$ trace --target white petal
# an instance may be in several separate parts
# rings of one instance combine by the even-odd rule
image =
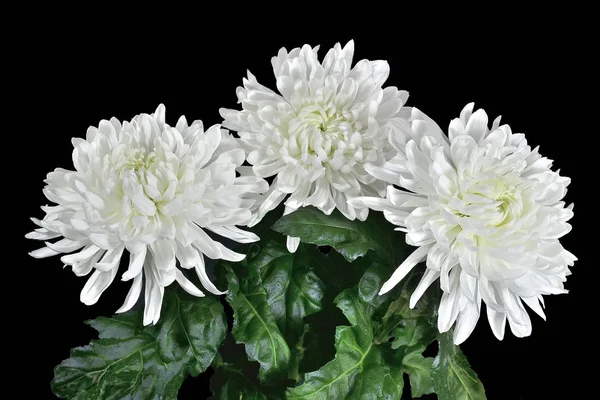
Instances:
[[[72,270],[76,276],[85,276],[89,274],[92,270],[104,252],[101,250],[95,253],[89,258],[78,262],[72,265]]]
[[[161,129],[164,126],[165,122],[166,106],[165,108],[164,104],[160,104],[153,115],[155,120]]]
[[[243,167],[238,167],[237,171],[243,174],[235,179],[235,186],[243,188],[243,192],[248,193],[263,193],[268,191],[269,185],[267,181],[263,179],[256,176],[251,176],[243,175],[245,173]]]
[[[176,255],[175,243],[170,240],[165,240],[161,239],[154,242],[149,246],[153,257],[153,264],[155,268],[157,283],[161,286],[165,287],[171,284],[175,280],[176,276],[175,272],[176,270],[176,260],[175,253]]]
[[[124,245],[120,245],[119,247],[109,250],[105,252],[103,257],[99,262],[95,264],[95,268],[103,272],[108,271],[114,268],[117,268],[120,262],[122,254],[124,250]]]
[[[157,210],[154,202],[144,195],[140,193],[132,196],[132,202],[136,209],[143,215],[147,216],[151,216],[155,215]]]
[[[192,230],[195,234],[195,239],[194,243],[200,251],[202,253],[212,259],[217,259],[221,258],[222,254],[218,245],[219,243],[215,241],[207,235],[202,228],[194,224],[191,226]]]
[[[418,136],[413,137],[416,139],[424,136],[428,136],[435,139],[438,143],[446,145],[448,141],[448,137],[447,136],[435,121],[420,110],[415,107],[404,107],[410,110],[410,120],[415,121],[422,121],[426,124],[422,124],[420,128],[424,130],[417,132],[415,132]]]
[[[191,281],[187,279],[183,273],[179,270],[176,270],[176,279],[179,284],[185,291],[194,296],[199,297],[203,297],[205,296],[203,292],[198,289]]]
[[[439,278],[440,272],[437,270],[430,269],[428,268],[422,277],[419,283],[413,292],[410,298],[409,306],[412,310],[418,301],[429,287],[435,280]]]
[[[206,272],[205,265],[203,257],[200,258],[201,262],[194,267],[200,280],[203,286],[210,292],[214,294],[219,295],[227,293],[227,291],[219,291],[216,287],[210,280]]]
[[[448,133],[450,141],[452,141],[459,136],[464,135],[465,126],[463,121],[458,118],[454,118],[456,119],[451,120],[449,127],[449,131]]]
[[[333,190],[333,194],[334,200],[337,210],[341,212],[347,219],[352,220],[356,219],[357,215],[355,209],[347,204],[348,196],[346,193],[340,192]],[[362,210],[368,211],[368,209],[364,209]]]
[[[122,313],[130,310],[136,303],[141,293],[142,285],[142,278],[143,274],[137,274],[134,278],[130,289],[123,304],[115,313]]]
[[[426,246],[422,246],[417,249],[407,257],[404,261],[394,272],[390,278],[383,285],[379,292],[379,295],[385,294],[389,291],[401,281],[414,267],[426,257],[427,253],[431,247],[430,245]]]
[[[299,237],[287,236],[287,240],[286,245],[287,248],[290,253],[295,253],[300,243],[300,239]]]
[[[158,284],[157,277],[152,262],[146,262],[144,268],[145,274],[145,289],[144,294],[145,304],[143,320],[143,325],[155,324],[159,320],[161,311],[164,292],[164,288]]]
[[[250,243],[255,242],[261,240],[258,236],[252,232],[243,230],[238,228],[234,226],[207,226],[206,228],[219,235],[224,237],[235,241],[239,243]]]
[[[459,311],[459,304],[460,292],[458,289],[459,276],[458,278],[459,270],[455,267],[450,273],[450,284],[449,291],[443,293],[438,310],[438,329],[440,332],[444,332],[448,331],[457,318]]]
[[[89,191],[84,192],[83,194],[86,199],[94,208],[98,209],[102,209],[105,207],[105,203],[103,199],[101,197],[94,193]]]
[[[297,189],[291,194],[285,202],[286,209],[290,209],[294,210],[299,208],[303,206],[305,201],[309,194],[311,187],[311,182],[301,182]]]
[[[40,240],[46,240],[56,238],[61,236],[61,234],[57,232],[53,232],[48,230],[44,228],[38,228],[33,231],[26,234],[25,238],[29,239]]]
[[[386,220],[399,227],[395,229],[406,228],[406,219],[409,214],[407,211],[399,210],[392,208],[388,209],[384,209],[383,214]]]
[[[472,112],[474,108],[474,102],[470,102],[461,110],[460,117],[461,120],[466,123],[468,121],[472,114]]]
[[[105,233],[93,233],[89,235],[89,239],[97,246],[102,249],[109,250],[117,246],[116,245],[116,244],[111,236],[113,236]]]
[[[520,298],[504,286],[499,288],[499,294],[502,301],[502,304],[505,308],[510,323],[511,321],[519,325],[525,325],[530,324],[530,320],[528,315],[526,311],[521,302]]]
[[[497,293],[496,287],[494,282],[488,280],[485,276],[481,276],[479,280],[479,290],[484,302],[485,302],[487,307],[492,309],[497,312],[504,313],[505,309],[500,304],[499,296]]]
[[[448,263],[449,264],[443,264],[441,270],[440,269],[441,274],[440,275],[440,288],[441,288],[443,292],[449,292],[451,291],[451,287],[450,274],[454,271],[458,269],[454,266],[453,266]]]
[[[76,241],[64,238],[64,239],[58,241],[54,243],[49,242],[45,242],[46,246],[51,249],[58,253],[69,253],[84,247],[84,245],[88,243],[88,240],[80,240]]]
[[[532,327],[531,322],[528,315],[526,314],[527,318],[524,324],[516,323],[509,313],[508,318],[510,328],[512,333],[517,337],[525,337],[530,335],[532,331]]]
[[[458,345],[464,342],[469,336],[473,331],[479,318],[479,309],[477,304],[473,302],[469,304],[465,310],[461,312],[457,319],[454,331],[454,344]]]
[[[31,256],[35,258],[44,258],[56,255],[61,253],[51,249],[47,247],[43,247],[41,248],[27,253]]]
[[[386,199],[394,206],[399,207],[414,208],[427,206],[429,204],[426,196],[416,194],[402,190],[398,190],[391,185],[388,185],[386,189]]]
[[[248,226],[252,226],[260,222],[264,216],[267,212],[272,210],[278,206],[284,199],[287,195],[287,194],[275,189],[276,183],[276,178],[269,189],[270,192],[268,192],[265,194],[257,212],[257,218]]]
[[[467,250],[467,251],[463,252],[459,258],[462,269],[468,274],[474,277],[479,277],[479,259],[476,252]]]
[[[391,208],[392,207],[388,200],[386,199],[374,197],[356,197],[347,200],[348,204],[355,208],[368,208],[377,211],[383,211],[387,208]]]
[[[243,260],[246,256],[245,254],[238,253],[233,251],[225,246],[219,242],[215,242],[216,245],[219,249],[221,254],[220,259],[221,259],[234,262],[238,262]]]
[[[327,215],[331,213],[335,207],[335,203],[333,198],[331,194],[331,189],[329,184],[326,178],[322,177],[316,181],[315,188],[313,194],[306,199],[306,204],[314,206],[322,211]]]
[[[80,252],[67,255],[61,257],[61,261],[65,264],[70,265],[87,260],[88,260],[101,249],[95,245],[90,243],[81,250]]]
[[[426,264],[427,268],[440,271],[444,265],[448,265],[448,259],[450,256],[449,251],[442,247],[438,244],[434,244],[428,252],[427,257]]]
[[[130,254],[130,259],[128,269],[122,276],[122,280],[125,281],[129,280],[137,276],[141,273],[146,257],[147,251],[147,247],[143,245],[138,253]]]
[[[502,340],[504,336],[506,321],[506,314],[503,312],[499,312],[489,307],[486,307],[487,317],[492,331],[498,340]]]
[[[254,165],[253,170],[258,177],[265,178],[272,176],[278,173],[284,169],[286,165],[281,158],[269,164],[260,164]]]
[[[529,306],[532,310],[544,320],[546,320],[546,317],[542,307],[540,304],[541,298],[541,296],[537,297],[533,297],[525,298],[526,297],[521,298],[523,302]]]
[[[488,117],[483,109],[479,109],[474,113],[469,118],[465,128],[465,133],[471,136],[477,142],[483,139],[488,130],[487,126],[488,122]]]
[[[473,302],[475,301],[477,296],[479,296],[478,285],[478,279],[462,271],[460,274],[460,288],[463,295],[468,299]]]
[[[112,283],[117,272],[117,268],[107,272],[103,272],[97,269],[87,281],[80,295],[80,301],[87,305],[92,305],[96,303],[101,295],[108,287]]]
[[[187,269],[192,268],[200,262],[199,259],[201,256],[197,249],[192,246],[183,246],[179,243],[177,243],[177,252],[176,254],[182,268],[186,268]]]
[[[366,171],[371,175],[376,178],[384,181],[390,184],[398,184],[400,176],[397,172],[391,171],[393,170],[383,168],[369,163],[366,163],[364,166],[365,171]]]

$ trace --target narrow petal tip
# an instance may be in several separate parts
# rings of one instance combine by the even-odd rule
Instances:
[[[378,294],[381,295],[383,295],[392,290],[395,285],[395,283],[390,283],[390,281],[386,281],[380,290]]]

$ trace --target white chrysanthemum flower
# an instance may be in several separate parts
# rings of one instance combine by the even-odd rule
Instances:
[[[390,140],[399,154],[383,166],[366,166],[367,170],[376,177],[402,187],[407,191],[388,186],[386,199],[364,197],[351,200],[353,207],[361,206],[383,211],[387,219],[405,232],[407,244],[419,247],[397,269],[381,289],[380,294],[386,293],[405,277],[418,262],[426,260],[426,271],[410,299],[410,306],[414,307],[427,288],[439,278],[443,293],[439,308],[438,327],[441,333],[447,331],[456,322],[453,341],[458,345],[470,335],[478,320],[482,299],[486,304],[488,320],[496,337],[502,340],[507,318],[514,335],[521,337],[531,334],[531,322],[523,302],[544,319],[542,295],[566,293],[563,285],[576,258],[559,243],[559,238],[569,232],[572,227],[566,222],[573,216],[572,205],[566,207],[563,201],[570,179],[550,170],[552,162],[529,147],[523,134],[513,134],[508,124],[500,126],[500,117],[495,120],[490,131],[487,126],[488,118],[483,109],[472,113],[473,103],[464,108],[460,116],[450,123],[448,136],[429,118],[416,109],[412,110],[411,129],[390,135]]]
[[[289,51],[282,48],[272,62],[279,94],[261,85],[249,71],[243,87],[237,88],[237,95],[243,110],[220,109],[224,126],[237,131],[248,154],[248,160],[255,174],[260,177],[275,177],[268,191],[255,209],[255,218],[251,225],[260,221],[266,213],[279,205],[288,194],[284,213],[288,214],[301,207],[312,205],[329,215],[336,207],[346,218],[364,220],[368,214],[368,209],[357,210],[346,201],[357,196],[384,196],[386,184],[365,172],[363,167],[366,162],[382,165],[393,150],[387,141],[388,122],[410,116],[403,108],[409,94],[394,87],[381,88],[389,74],[388,62],[363,60],[351,67],[355,44],[351,41],[343,48],[337,43],[320,63],[317,54],[318,46],[313,49],[307,45]],[[288,238],[288,248],[293,252],[299,244],[298,238]]]
[[[134,280],[123,305],[117,312],[127,311],[135,304],[142,291],[142,276],[145,283],[145,308],[143,321],[145,325],[158,322],[165,287],[176,281],[189,293],[196,296],[205,296],[177,267],[194,268],[203,286],[211,293],[222,294],[210,281],[205,270],[204,257],[237,261],[244,258],[208,236],[205,229],[241,243],[253,242],[259,239],[255,234],[238,229],[235,225],[245,225],[250,219],[254,200],[248,197],[267,190],[267,182],[254,176],[236,177],[236,169],[244,162],[245,154],[234,138],[216,124],[204,132],[202,121],[194,121],[190,127],[183,116],[173,128],[165,123],[165,107],[161,104],[153,115],[142,114],[122,124],[115,118],[88,129],[86,139],[76,138],[72,140],[75,171],[58,169],[48,174],[44,195],[58,205],[42,207],[46,214],[43,220],[31,219],[40,227],[25,237],[45,241],[46,246],[30,253],[33,257],[40,258],[66,253],[61,259],[66,265],[70,265],[77,276],[84,276],[94,271],[82,290],[80,300],[87,305],[94,304],[116,276],[122,254],[126,249],[130,254],[129,267],[122,276],[123,280]],[[64,237],[53,243],[47,240]]]

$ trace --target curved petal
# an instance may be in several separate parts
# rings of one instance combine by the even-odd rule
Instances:
[[[92,305],[96,303],[102,294],[112,282],[117,273],[117,269],[113,269],[107,272],[103,272],[97,269],[87,281],[80,295],[80,301],[87,305]]]
[[[162,302],[164,294],[164,287],[158,284],[158,278],[155,271],[155,268],[152,264],[152,262],[149,258],[144,265],[145,284],[144,297],[145,305],[144,309],[143,322],[144,326],[151,324],[155,324],[159,320],[162,306]]]
[[[286,245],[287,248],[290,253],[295,253],[300,243],[300,239],[299,237],[287,236]]]
[[[418,301],[433,282],[439,278],[440,274],[439,270],[434,270],[428,268],[422,277],[419,283],[413,292],[410,298],[409,306],[412,310]]]
[[[122,276],[122,280],[125,281],[129,280],[139,275],[142,271],[146,258],[147,250],[147,246],[141,247],[139,252],[130,255],[129,266],[127,270]]]
[[[198,289],[191,281],[187,279],[183,273],[179,270],[176,270],[176,280],[183,289],[190,294],[197,297],[203,297],[205,296],[203,292]]]
[[[203,286],[210,292],[216,295],[221,295],[227,293],[227,291],[222,291],[218,290],[214,284],[210,280],[206,272],[206,269],[203,257],[201,256],[200,260],[201,262],[197,265],[195,267],[196,272]]]
[[[401,281],[415,266],[425,258],[431,246],[427,245],[428,246],[422,246],[409,255],[400,266],[396,269],[392,275],[383,285],[379,292],[379,295],[385,294],[389,291]]]
[[[121,245],[113,249],[106,251],[103,256],[102,259],[95,264],[95,268],[103,272],[111,270],[115,268],[118,268],[124,248],[124,245]]]
[[[115,313],[122,313],[130,310],[136,303],[141,293],[142,287],[142,274],[137,274],[133,279],[133,281],[129,291],[123,304]]]
[[[251,243],[261,240],[258,236],[252,232],[243,230],[238,228],[234,226],[207,226],[206,229],[226,238],[233,240],[239,243]]]
[[[473,331],[476,325],[479,318],[479,308],[477,302],[469,302],[469,305],[459,314],[457,318],[456,323],[454,330],[454,344],[459,345],[465,341],[470,335]]]

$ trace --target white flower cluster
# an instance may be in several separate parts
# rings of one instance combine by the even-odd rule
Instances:
[[[94,271],[81,292],[81,302],[93,305],[117,275],[122,254],[126,249],[130,254],[128,267],[122,275],[122,280],[134,280],[123,305],[117,312],[127,311],[135,304],[141,293],[143,280],[145,305],[144,324],[157,323],[159,316],[165,287],[176,281],[189,293],[196,296],[205,296],[184,274],[179,268],[195,270],[202,285],[211,293],[222,294],[210,281],[205,268],[204,257],[234,261],[241,261],[245,256],[232,251],[210,237],[204,230],[244,243],[260,240],[255,234],[239,229],[235,225],[246,225],[252,216],[250,210],[255,202],[252,195],[267,191],[268,182],[254,176],[236,176],[236,171],[244,162],[245,154],[236,140],[225,130],[216,125],[204,131],[202,121],[195,121],[189,127],[185,118],[181,117],[174,128],[165,123],[165,107],[161,105],[153,115],[142,114],[123,124],[115,119],[101,121],[98,128],[90,127],[85,139],[73,139],[73,159],[75,171],[58,169],[48,174],[44,195],[58,205],[43,208],[46,214],[43,220],[32,219],[40,228],[28,234],[28,238],[44,240],[46,246],[31,253],[33,257],[41,258],[66,253],[60,260],[71,267],[76,275],[83,276]],[[53,244],[47,240],[64,237]]]
[[[573,215],[573,205],[566,207],[562,200],[570,180],[550,170],[551,162],[529,146],[523,134],[515,134],[497,118],[488,130],[488,117],[482,109],[474,112],[472,102],[462,110],[460,117],[450,123],[448,136],[427,116],[413,107],[409,129],[395,131],[390,140],[398,154],[384,166],[368,166],[368,172],[389,183],[386,198],[362,197],[351,201],[354,206],[383,211],[386,218],[405,232],[407,243],[418,247],[397,269],[381,290],[381,294],[387,292],[403,279],[418,262],[425,261],[427,269],[409,301],[412,308],[429,286],[438,279],[443,293],[439,308],[438,329],[445,333],[455,322],[454,339],[456,344],[463,342],[473,330],[480,314],[481,302],[485,302],[489,323],[497,338],[502,340],[507,319],[514,335],[521,337],[531,334],[531,322],[523,302],[544,319],[542,294],[567,293],[563,285],[576,258],[561,245],[558,239],[570,231],[571,227],[567,222]]]
[[[343,47],[338,44],[319,62],[317,46],[281,50],[272,60],[278,93],[260,84],[250,72],[236,92],[242,110],[221,109],[224,127],[238,132],[238,139],[217,124],[205,131],[200,120],[188,125],[183,116],[173,128],[165,123],[165,108],[161,104],[153,115],[139,114],[131,122],[101,121],[98,127],[89,128],[86,139],[73,139],[74,171],[58,169],[48,175],[44,193],[56,206],[44,207],[44,220],[32,219],[40,227],[26,237],[45,241],[45,247],[30,253],[36,258],[65,253],[60,259],[80,276],[92,273],[81,293],[81,302],[93,304],[116,277],[124,250],[129,251],[129,264],[121,279],[134,281],[120,312],[130,309],[139,298],[144,283],[144,324],[156,323],[159,318],[164,288],[176,281],[188,292],[199,297],[204,295],[182,270],[194,269],[202,286],[211,293],[222,294],[208,278],[203,257],[238,261],[244,258],[209,236],[206,231],[243,243],[260,240],[256,235],[237,227],[251,227],[284,201],[286,215],[304,206],[314,206],[329,215],[335,208],[350,220],[366,220],[369,210],[382,211],[387,219],[405,233],[407,243],[417,247],[381,288],[381,294],[388,292],[420,262],[425,260],[426,270],[409,303],[413,307],[428,287],[438,280],[443,294],[439,308],[438,327],[442,333],[455,325],[454,342],[461,343],[469,336],[479,319],[482,301],[494,334],[502,340],[507,319],[515,336],[529,336],[532,326],[524,304],[543,317],[543,295],[567,292],[563,285],[576,258],[561,246],[559,239],[569,231],[573,208],[562,201],[570,180],[551,170],[551,162],[529,146],[523,134],[515,134],[497,118],[489,129],[486,113],[467,105],[445,134],[436,123],[416,108],[404,107],[409,94],[394,87],[382,87],[390,72],[387,62],[362,60],[352,65],[354,46],[352,41]],[[299,244],[299,238],[288,237],[288,249],[293,253]]]
[[[257,177],[275,177],[263,200],[257,204],[252,225],[260,221],[266,213],[279,205],[286,197],[284,215],[302,207],[311,205],[329,215],[336,207],[347,219],[366,220],[368,208],[357,209],[347,202],[356,196],[383,196],[387,183],[367,173],[365,164],[383,165],[394,151],[387,138],[392,125],[401,123],[408,114],[403,107],[409,94],[394,87],[381,88],[389,74],[389,65],[384,61],[361,60],[352,68],[354,44],[351,40],[343,49],[338,43],[319,63],[316,49],[307,45],[287,52],[284,48],[271,60],[279,94],[259,84],[250,72],[242,87],[238,87],[237,94],[242,110],[221,109],[225,127],[237,131],[243,146],[249,152],[248,161]],[[288,239],[288,249],[293,252],[299,244],[298,240]]]

